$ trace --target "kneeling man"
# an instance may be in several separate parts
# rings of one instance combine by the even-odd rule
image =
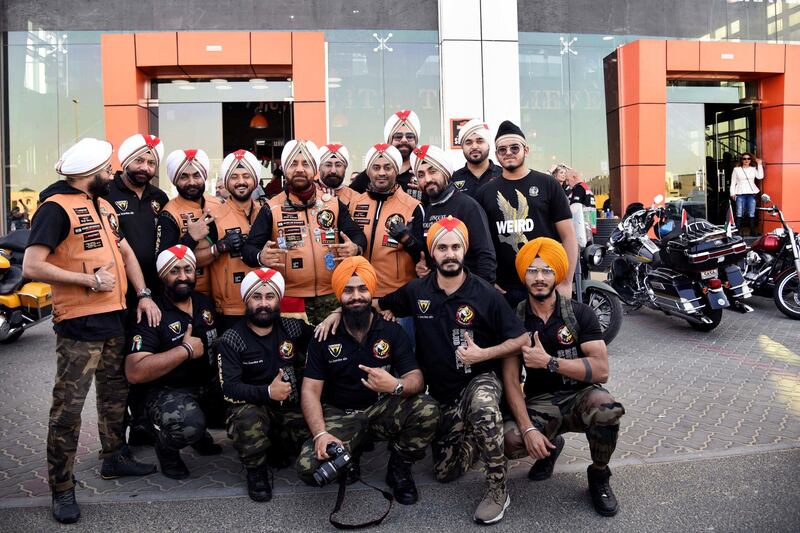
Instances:
[[[565,299],[555,289],[569,271],[567,255],[561,244],[552,239],[541,237],[527,243],[517,254],[515,264],[520,279],[527,289],[529,297],[518,305],[517,312],[532,336],[531,346],[524,346],[522,358],[508,358],[503,363],[503,378],[506,397],[515,421],[505,422],[505,450],[508,457],[519,458],[528,455],[537,460],[528,476],[536,482],[552,476],[554,465],[564,446],[563,433],[578,432],[586,434],[593,463],[587,470],[590,491],[595,511],[604,516],[614,516],[618,510],[618,504],[609,484],[611,474],[608,465],[616,445],[619,429],[619,420],[626,410],[600,384],[608,380],[608,360],[606,346],[595,314],[589,306]],[[526,374],[524,393],[520,385],[520,363],[525,366]]]
[[[358,256],[344,259],[332,274],[332,286],[341,306],[343,323],[338,332],[321,342],[314,340],[310,344],[302,391],[301,406],[313,438],[304,444],[297,462],[298,475],[308,484],[314,483],[313,474],[322,462],[330,459],[326,450],[330,443],[342,445],[356,457],[360,447],[367,439],[388,440],[391,453],[385,478],[398,502],[407,505],[417,503],[418,494],[411,472],[412,463],[424,457],[426,448],[434,437],[439,415],[437,405],[425,394],[423,377],[414,357],[409,337],[398,324],[384,320],[372,307],[372,298],[377,286],[376,271],[365,258]]]
[[[214,305],[211,299],[195,290],[196,259],[191,249],[183,245],[176,245],[160,253],[157,258],[157,270],[164,288],[163,294],[155,299],[161,313],[161,322],[155,326],[142,322],[136,325],[132,333],[130,354],[125,358],[125,372],[129,382],[135,384],[147,384],[145,395],[145,412],[155,430],[156,440],[155,450],[163,475],[175,479],[183,479],[189,476],[189,471],[180,455],[180,450],[191,444],[200,455],[214,455],[223,452],[206,430],[206,419],[200,404],[206,395],[211,375],[208,352],[216,338]]]

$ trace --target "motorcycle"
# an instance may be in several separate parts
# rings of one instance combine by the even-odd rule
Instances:
[[[636,308],[647,306],[686,320],[693,328],[703,332],[713,330],[721,323],[723,309],[731,308],[740,312],[751,312],[752,308],[741,301],[753,295],[737,264],[744,258],[747,246],[730,224],[726,230],[701,219],[688,220],[684,210],[680,225],[677,229],[673,220],[667,218],[665,206],[655,207],[663,202],[663,196],[658,194],[650,208],[636,209],[626,215],[610,236],[605,252],[617,254],[608,275],[608,281],[626,305]],[[659,237],[656,242],[647,235],[651,227]]]
[[[621,301],[615,289],[603,281],[594,280],[590,278],[591,270],[599,265],[603,258],[602,250],[599,246],[592,244],[592,234],[591,227],[585,222],[582,206],[573,203],[570,207],[573,214],[573,223],[576,230],[580,252],[573,285],[573,299],[590,306],[597,317],[606,345],[610,344],[617,335],[621,327],[624,315]]]
[[[798,289],[798,280],[800,276],[800,245],[797,234],[788,226],[780,209],[774,204],[769,207],[761,207],[757,209],[778,218],[782,227],[759,237],[752,245],[746,257],[744,277],[757,295],[773,298],[778,309],[791,319],[800,319],[800,293]],[[772,202],[768,194],[762,194],[762,206]]]
[[[0,343],[6,344],[17,341],[26,329],[50,318],[52,314],[52,292],[49,284],[25,280],[22,273],[22,262],[30,231],[22,229],[10,233],[0,239]]]

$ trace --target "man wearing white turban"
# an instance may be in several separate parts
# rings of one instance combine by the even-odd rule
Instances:
[[[459,133],[459,143],[466,161],[465,166],[455,171],[452,175],[451,183],[459,190],[474,198],[479,188],[486,183],[502,175],[502,167],[493,163],[489,156],[491,145],[491,136],[488,124],[481,119],[472,119],[463,126]]]
[[[27,278],[51,284],[53,296],[53,321],[56,334],[57,369],[50,414],[47,444],[48,477],[52,495],[52,513],[57,522],[75,523],[81,515],[75,498],[73,470],[84,400],[96,375],[98,424],[103,460],[100,473],[103,478],[149,474],[155,471],[155,466],[136,462],[125,445],[125,410],[128,387],[122,368],[125,339],[123,316],[126,306],[125,295],[129,280],[139,296],[136,317],[154,325],[160,321],[160,311],[151,299],[135,254],[125,238],[113,207],[100,196],[106,192],[111,179],[111,143],[86,137],[66,151],[56,165],[56,171],[64,178],[51,185],[40,194],[42,204],[35,214],[23,264],[23,275]]]
[[[180,450],[190,445],[202,456],[222,454],[222,449],[207,431],[207,406],[208,388],[213,369],[209,362],[212,356],[211,350],[217,336],[214,306],[210,298],[195,291],[195,256],[189,248],[183,245],[176,245],[158,254],[157,263],[164,290],[154,299],[162,313],[162,320],[158,325],[138,324],[133,328],[130,343],[130,353],[125,360],[125,372],[129,381],[144,388],[144,404],[147,419],[154,429],[156,454],[162,475],[174,479],[186,479],[190,472],[180,457]]]
[[[160,211],[168,201],[167,195],[150,181],[158,174],[160,164],[164,156],[164,144],[158,137],[136,133],[123,141],[116,152],[122,169],[116,173],[105,198],[116,211],[120,226],[138,260],[148,288],[155,292],[161,284],[156,271],[156,225]],[[131,385],[128,400],[130,433],[128,439],[129,445],[152,444],[152,432],[148,430],[143,404],[142,387]],[[135,323],[136,293],[130,285],[126,297],[128,309],[127,330],[131,329]]]
[[[239,294],[246,308],[245,316],[223,334],[218,344],[218,357],[223,394],[228,404],[228,432],[247,472],[248,494],[253,501],[262,502],[270,500],[272,496],[268,463],[289,465],[288,454],[296,455],[302,442],[310,436],[299,407],[299,378],[305,359],[306,349],[313,333],[313,328],[301,320],[281,317],[280,303],[286,286],[283,276],[274,269],[260,268],[248,273],[242,281]],[[275,435],[286,435],[288,439],[275,439]]]
[[[319,157],[320,165],[318,182],[323,186],[332,189],[337,197],[344,205],[349,207],[351,201],[357,194],[354,190],[344,184],[345,178],[350,161],[350,155],[348,149],[344,146],[340,144],[326,144],[319,147]]]
[[[213,260],[209,232],[214,220],[211,211],[222,204],[217,198],[204,192],[209,171],[210,160],[206,152],[200,149],[186,149],[172,151],[168,156],[166,162],[168,177],[178,191],[178,196],[170,200],[164,207],[159,217],[156,233],[156,248],[159,253],[177,244],[183,244],[192,249],[197,259],[196,280],[196,290],[207,295],[211,295],[211,285],[207,267]]]
[[[243,248],[242,259],[251,267],[269,267],[281,272],[286,282],[286,296],[303,298],[306,314],[313,323],[319,323],[338,305],[331,286],[331,274],[337,262],[346,257],[360,254],[366,245],[366,240],[360,227],[354,223],[345,205],[336,197],[316,186],[314,179],[319,167],[319,150],[311,141],[293,140],[286,144],[282,152],[281,161],[286,180],[285,190],[272,198],[258,214]]]
[[[410,155],[420,141],[421,125],[417,114],[412,110],[405,109],[395,112],[387,120],[384,127],[384,141],[398,149],[401,155],[401,164],[398,170],[396,181],[404,191],[417,200],[421,199],[421,192],[416,184],[410,162]],[[370,181],[366,169],[352,180],[350,187],[357,192],[364,193],[368,189]]]

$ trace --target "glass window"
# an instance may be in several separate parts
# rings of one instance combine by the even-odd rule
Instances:
[[[326,31],[328,46],[328,78],[329,140],[347,145],[351,155],[350,172],[363,170],[363,157],[370,145],[383,141],[383,126],[389,114],[401,109],[413,109],[421,119],[421,143],[441,145],[441,127],[439,53],[436,32],[416,31],[338,31]]]
[[[62,32],[31,31],[9,33],[8,60],[8,119],[10,178],[10,207],[25,208],[33,215],[40,191],[58,178],[53,167],[61,153],[78,139],[84,137],[104,138],[104,123],[100,42],[98,32]]]

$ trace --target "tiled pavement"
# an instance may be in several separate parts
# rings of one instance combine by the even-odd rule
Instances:
[[[615,464],[657,462],[788,448],[800,448],[800,324],[779,314],[771,300],[755,298],[750,301],[757,311],[746,316],[727,311],[719,328],[706,334],[693,331],[685,322],[646,309],[627,315],[621,333],[610,347],[611,379],[607,387],[627,407],[614,460]],[[0,345],[0,508],[43,504],[48,494],[44,454],[50,391],[54,372],[54,336],[48,323],[30,330],[14,345]],[[99,479],[98,441],[92,392],[86,406],[76,464],[80,501],[123,501],[204,498],[245,495],[244,473],[223,430],[211,432],[224,448],[224,455],[209,459],[183,452],[192,475],[188,480],[174,481],[157,474],[142,478],[107,481]],[[588,445],[582,435],[570,435],[556,470],[583,470],[589,461]],[[386,457],[382,444],[362,460],[362,471],[367,479],[381,480]],[[308,491],[289,468],[275,473],[276,492]],[[416,466],[418,483],[433,483],[429,459]],[[136,449],[138,459],[155,461],[152,448]],[[517,464],[512,475],[524,475],[528,463]]]

